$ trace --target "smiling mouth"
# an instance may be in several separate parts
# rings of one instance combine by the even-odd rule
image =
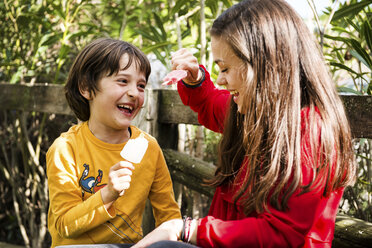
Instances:
[[[234,90],[230,91],[230,93],[231,95],[236,97],[237,95],[238,97],[239,93],[237,90]]]
[[[132,113],[134,108],[132,107],[134,106],[126,105],[118,105],[118,107],[120,110],[130,114]]]

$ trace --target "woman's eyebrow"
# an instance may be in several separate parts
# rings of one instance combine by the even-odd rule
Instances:
[[[215,63],[218,64],[224,62],[220,59],[218,59],[214,60]]]

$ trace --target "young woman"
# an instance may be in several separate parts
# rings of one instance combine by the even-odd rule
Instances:
[[[353,182],[355,175],[355,164],[349,127],[342,103],[336,91],[316,42],[301,19],[284,0],[246,0],[230,8],[216,19],[211,30],[213,58],[220,69],[217,83],[227,89],[215,89],[208,73],[187,50],[179,50],[172,59],[173,69],[188,70],[188,77],[178,84],[178,91],[183,102],[197,112],[200,123],[209,128],[223,133],[219,151],[219,160],[215,176],[210,183],[217,188],[207,217],[196,220],[188,219],[167,221],[139,242],[135,247],[145,247],[153,243],[152,247],[184,247],[184,242],[156,242],[160,240],[180,240],[193,243],[200,247],[331,247],[337,210],[345,187]]]

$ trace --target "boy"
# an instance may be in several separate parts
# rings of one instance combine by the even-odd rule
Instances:
[[[47,152],[47,173],[49,184],[50,205],[48,216],[48,226],[52,239],[52,246],[76,244],[113,243],[135,243],[143,237],[141,226],[142,218],[147,198],[151,201],[157,226],[168,220],[181,218],[179,209],[174,199],[171,179],[161,150],[155,139],[132,125],[131,122],[143,105],[145,88],[151,71],[150,63],[144,54],[136,47],[126,42],[112,39],[98,39],[87,46],[80,52],[71,68],[65,88],[66,97],[70,107],[82,123],[75,125],[57,138]],[[132,164],[121,157],[120,152],[128,141],[143,136],[149,143],[143,158],[138,164]]]

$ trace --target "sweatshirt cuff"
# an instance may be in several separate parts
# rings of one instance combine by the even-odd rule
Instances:
[[[196,84],[189,84],[185,83],[182,79],[181,82],[182,80],[183,85],[185,85],[185,87],[190,88],[195,88],[200,87],[205,80],[205,70],[203,66],[199,65],[199,69],[202,73],[202,77],[198,83]]]
[[[108,219],[113,219],[116,215],[116,209],[114,205],[115,203],[111,205],[112,206],[108,209],[105,208],[102,197],[101,192],[98,191],[97,193],[90,197],[96,196],[100,198],[100,205],[97,206],[97,211],[103,216]]]

